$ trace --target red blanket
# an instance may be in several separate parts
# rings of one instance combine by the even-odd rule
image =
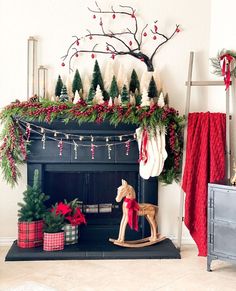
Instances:
[[[208,113],[190,113],[188,119],[186,158],[186,162],[184,171],[182,187],[186,194],[185,207],[185,217],[184,221],[197,245],[199,252],[199,256],[207,256],[207,198],[208,182],[215,182],[224,179],[225,175],[225,142],[226,138],[225,134],[226,128],[226,118],[225,114],[219,113]]]

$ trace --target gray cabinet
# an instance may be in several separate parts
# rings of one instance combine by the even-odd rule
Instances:
[[[209,184],[208,187],[208,249],[207,266],[207,270],[210,271],[211,264],[212,260],[218,259],[232,262],[236,263],[236,187],[224,184]]]

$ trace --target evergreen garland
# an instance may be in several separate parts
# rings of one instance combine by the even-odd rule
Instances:
[[[4,141],[0,147],[1,166],[6,181],[13,186],[16,184],[20,175],[17,165],[23,163],[26,157],[26,148],[28,144],[23,138],[23,133],[16,119],[22,119],[29,121],[45,122],[50,123],[58,119],[62,120],[66,123],[73,120],[80,124],[86,122],[95,122],[100,123],[106,120],[111,124],[116,126],[120,123],[131,124],[138,126],[156,128],[157,124],[161,127],[165,126],[167,128],[166,143],[168,157],[165,163],[163,174],[159,178],[166,183],[170,183],[174,180],[178,181],[180,177],[180,162],[182,157],[183,119],[175,109],[166,107],[161,108],[155,103],[151,108],[147,107],[133,106],[129,103],[117,106],[113,105],[109,107],[108,102],[100,105],[91,105],[82,100],[75,104],[68,102],[61,103],[45,100],[42,102],[21,102],[14,103],[4,108],[0,115],[0,120],[3,124],[3,129],[0,138]],[[174,144],[169,145],[172,140],[174,134]]]
[[[18,212],[19,221],[29,222],[43,219],[44,214],[46,210],[46,205],[45,207],[44,202],[48,200],[49,198],[50,197],[41,192],[40,186],[39,183],[39,171],[35,169],[34,174],[34,179],[33,186],[28,186],[27,190],[23,192],[23,202],[18,203],[18,206],[20,206],[20,208]]]

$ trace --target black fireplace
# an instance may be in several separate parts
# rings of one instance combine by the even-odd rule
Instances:
[[[139,176],[138,151],[136,140],[130,144],[130,150],[128,156],[123,143],[116,143],[108,157],[107,147],[100,147],[95,149],[94,159],[92,159],[90,147],[81,147],[77,153],[77,160],[72,143],[63,133],[60,137],[65,141],[62,155],[60,156],[56,141],[47,139],[44,150],[41,138],[38,134],[31,134],[30,154],[27,163],[28,184],[32,186],[34,170],[39,169],[41,187],[44,192],[50,195],[49,207],[56,202],[77,198],[82,202],[81,206],[87,220],[87,226],[80,226],[80,236],[78,244],[66,246],[63,251],[51,252],[44,252],[41,247],[30,249],[19,249],[15,240],[6,257],[6,261],[76,259],[133,259],[180,258],[180,254],[171,241],[167,239],[155,245],[143,248],[123,248],[110,243],[108,238],[118,238],[119,227],[121,216],[121,205],[115,202],[117,189],[121,184],[121,179],[126,179],[135,189],[138,201],[157,204],[157,177],[145,181]],[[56,131],[82,136],[96,136],[95,144],[104,143],[104,137],[132,134],[136,128],[130,125],[122,124],[116,127],[104,122],[103,124],[89,123],[79,125],[74,122],[65,123],[57,121],[50,124],[36,123],[36,125]],[[126,236],[127,240],[137,239],[147,237],[150,231],[149,226],[144,218],[139,218],[139,232],[132,231],[127,227]],[[91,140],[84,139],[83,144],[91,144]]]
[[[109,160],[107,147],[101,147],[95,148],[95,152],[94,159],[92,159],[90,147],[78,147],[77,158],[75,156],[72,140],[68,140],[65,135],[59,136],[65,141],[62,156],[60,156],[56,141],[50,140],[46,140],[45,149],[43,148],[41,138],[37,135],[32,135],[31,138],[30,154],[27,162],[28,176],[28,185],[32,184],[34,169],[38,169],[40,173],[40,178],[42,190],[50,196],[48,206],[65,199],[70,200],[77,198],[82,202],[81,207],[85,215],[88,222],[86,226],[81,226],[80,240],[97,240],[104,241],[109,239],[109,237],[118,237],[119,225],[121,217],[121,204],[117,204],[115,200],[117,189],[121,184],[121,179],[125,179],[128,183],[134,187],[139,202],[146,202],[157,204],[157,178],[152,178],[148,180],[143,180],[139,175],[138,170],[138,149],[136,141],[130,143],[130,148],[128,156],[125,149],[125,144],[118,142],[113,146]],[[123,142],[126,140],[125,135],[134,133],[136,128],[133,126],[123,124],[116,127],[106,123],[101,124],[91,123],[79,125],[73,122],[67,124],[57,121],[49,125],[45,124],[36,124],[39,126],[46,127],[58,132],[69,133],[69,137],[76,134],[77,139],[82,135],[84,144],[91,145],[91,140],[84,138],[91,136],[97,137],[93,144],[104,144],[105,137],[118,136],[124,136]],[[127,229],[127,238],[130,239],[145,237],[149,235],[149,226],[144,219],[139,219],[139,233]]]

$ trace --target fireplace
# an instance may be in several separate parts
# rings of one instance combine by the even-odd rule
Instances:
[[[45,149],[43,149],[41,140],[38,135],[31,135],[32,143],[30,149],[30,153],[27,164],[28,174],[28,184],[31,185],[33,181],[33,172],[37,168],[40,173],[41,189],[50,196],[48,206],[65,199],[70,200],[77,198],[82,202],[81,207],[86,217],[88,224],[81,227],[80,240],[96,240],[105,241],[112,237],[118,237],[119,225],[121,217],[121,205],[116,203],[115,200],[117,189],[121,184],[121,179],[125,179],[128,183],[134,187],[139,202],[146,202],[157,204],[157,178],[152,178],[148,180],[143,180],[139,175],[138,170],[138,148],[136,142],[130,143],[130,150],[127,156],[124,143],[118,143],[114,146],[109,160],[106,147],[100,147],[96,149],[94,159],[92,159],[90,147],[81,147],[77,154],[77,159],[75,159],[73,145],[65,143],[62,156],[59,155],[56,141],[50,140],[46,141]],[[55,131],[63,132],[80,136],[96,136],[96,141],[93,143],[104,143],[104,137],[109,136],[123,136],[134,133],[136,128],[133,126],[123,124],[116,127],[106,123],[100,124],[90,123],[79,125],[73,122],[66,124],[58,121],[49,125],[36,123],[39,126],[50,128]],[[141,238],[149,235],[149,225],[144,219],[140,219],[139,224],[139,232],[127,230],[127,239]],[[90,144],[91,140],[86,140],[82,141],[86,144]]]
[[[179,252],[169,238],[155,245],[142,248],[124,248],[111,244],[108,239],[118,237],[119,227],[121,216],[121,205],[115,203],[117,187],[121,185],[121,179],[126,179],[135,189],[138,201],[157,204],[157,177],[144,180],[139,176],[138,149],[136,141],[131,143],[129,154],[125,153],[124,144],[115,144],[109,159],[106,147],[97,148],[94,159],[91,158],[91,152],[89,147],[83,147],[77,154],[77,160],[74,154],[73,145],[65,143],[61,157],[58,152],[57,141],[47,140],[43,150],[41,136],[32,134],[31,139],[30,153],[27,163],[27,175],[28,184],[32,186],[34,170],[38,168],[42,191],[50,195],[48,206],[56,202],[76,198],[83,202],[81,206],[87,220],[87,226],[80,226],[80,236],[78,244],[66,246],[63,251],[53,252],[44,252],[41,247],[30,249],[20,249],[15,241],[6,256],[5,261],[84,259],[133,259],[180,258]],[[136,128],[130,125],[122,124],[116,127],[112,126],[107,123],[100,124],[90,123],[79,125],[74,122],[64,123],[59,120],[50,124],[36,123],[36,125],[65,133],[88,136],[96,136],[96,143],[104,142],[104,137],[126,135],[134,132]],[[132,240],[149,236],[150,229],[148,224],[144,218],[139,218],[139,232],[126,229],[126,240]],[[84,140],[85,144],[92,144],[89,140]],[[62,136],[66,142],[66,137]]]

